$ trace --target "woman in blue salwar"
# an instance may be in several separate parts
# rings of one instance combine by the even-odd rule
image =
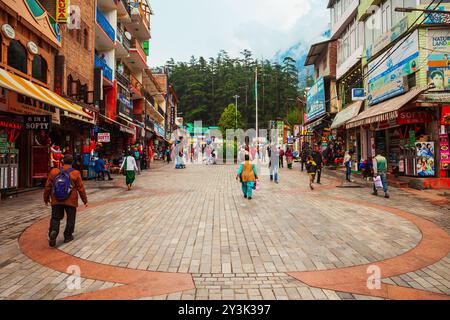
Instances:
[[[249,154],[246,154],[244,163],[241,164],[237,173],[237,178],[241,177],[240,178],[242,185],[242,190],[244,197],[250,200],[252,199],[252,192],[256,182],[258,179],[256,166],[250,162],[250,158]]]

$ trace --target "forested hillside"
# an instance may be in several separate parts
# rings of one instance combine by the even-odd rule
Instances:
[[[246,127],[254,127],[255,119],[255,71],[257,65],[258,69],[259,121],[261,127],[266,127],[269,121],[281,116],[287,119],[289,112],[296,109],[296,97],[300,95],[298,85],[298,71],[296,65],[296,61],[289,57],[284,58],[281,64],[272,62],[268,60],[257,62],[250,51],[244,50],[238,58],[231,58],[226,51],[219,52],[216,58],[206,59],[202,57],[192,57],[189,62],[176,62],[172,60],[168,61],[166,67],[170,77],[170,81],[174,86],[180,99],[179,110],[187,123],[202,119],[205,125],[217,125],[221,114],[228,105],[235,102],[234,96],[239,94],[238,108],[243,117],[243,121]]]

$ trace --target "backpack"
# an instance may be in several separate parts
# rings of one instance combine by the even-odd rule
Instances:
[[[60,169],[60,171],[57,175],[54,180],[53,187],[53,195],[55,199],[60,200],[64,200],[68,199],[71,193],[72,189],[72,184],[70,176],[71,171],[72,172],[76,170],[72,168],[71,168],[66,171],[67,170]]]

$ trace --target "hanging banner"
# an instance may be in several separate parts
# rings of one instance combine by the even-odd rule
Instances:
[[[97,141],[103,143],[109,143],[111,141],[110,137],[110,133],[98,133],[97,137]]]
[[[60,24],[66,24],[68,21],[69,13],[69,9],[70,1],[68,0],[56,0],[56,22]]]
[[[312,87],[308,90],[307,97],[307,116],[308,122],[326,113],[325,96],[325,86],[323,77],[320,77]]]

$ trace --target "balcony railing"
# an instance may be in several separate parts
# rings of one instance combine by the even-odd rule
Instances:
[[[120,0],[123,4],[125,8],[129,15],[130,14],[131,16],[131,10],[130,6],[128,2],[130,1],[127,0]]]
[[[150,26],[150,18],[151,12],[150,14],[150,9],[146,3],[145,4],[143,0],[129,0],[128,2],[130,7],[131,13],[131,15],[134,15],[139,14],[147,28]]]
[[[115,33],[114,29],[104,15],[100,10],[101,9],[97,8],[96,19],[97,22],[100,26],[105,32],[108,36],[114,43],[115,40]]]
[[[125,30],[119,27],[117,29],[117,37],[119,42],[129,51],[131,47],[131,41],[127,38],[125,34]]]
[[[144,91],[143,90],[143,86],[139,80],[133,75],[131,73],[130,78],[130,82],[132,87],[133,87],[140,92]]]
[[[134,39],[132,41],[132,48],[137,50],[141,56],[145,59],[147,55],[146,54],[142,46],[138,40]]]
[[[143,91],[144,95],[144,96],[149,103],[150,101],[150,103],[153,107],[155,104],[154,98],[153,97],[148,91],[144,89]]]
[[[118,68],[117,70],[116,68],[116,77],[117,81],[127,88],[128,88],[130,84],[130,80],[129,76],[124,73],[119,72]]]
[[[158,112],[161,116],[165,117],[165,113],[162,108],[158,106]]]
[[[113,70],[107,64],[105,60],[100,57],[96,55],[95,56],[95,67],[104,69],[103,70],[103,74],[108,80],[112,81],[113,79]]]

